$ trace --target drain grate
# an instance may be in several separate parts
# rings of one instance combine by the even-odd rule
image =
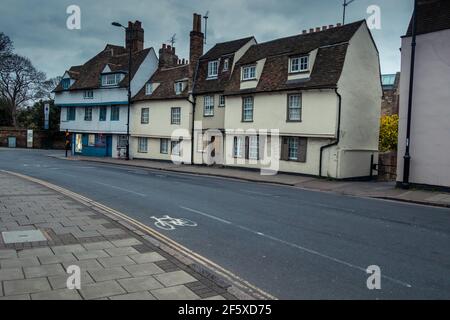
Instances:
[[[14,231],[2,232],[2,234],[3,240],[5,244],[20,243],[32,242],[43,241],[47,241],[47,239],[42,232],[43,231],[37,230],[25,230],[21,231]]]

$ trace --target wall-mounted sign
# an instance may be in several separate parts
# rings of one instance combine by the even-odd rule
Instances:
[[[33,148],[33,130],[29,129],[27,131],[27,148]]]

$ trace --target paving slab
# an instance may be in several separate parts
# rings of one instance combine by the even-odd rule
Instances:
[[[60,275],[65,275],[66,273],[65,269],[63,268],[61,264],[49,264],[51,265],[34,266],[30,267],[26,267],[25,266],[24,271],[26,278],[33,278],[46,277]]]
[[[124,267],[132,276],[137,277],[149,275],[159,274],[164,273],[164,270],[163,270],[155,264],[153,263],[142,263],[144,264],[140,264],[125,266]]]
[[[190,275],[186,272],[182,270],[178,271],[177,271],[160,274],[155,275],[155,278],[166,286],[173,286],[185,284],[198,281],[198,280]]]
[[[127,293],[116,281],[105,281],[107,282],[102,282],[89,284],[82,286],[80,292],[83,298],[90,300],[91,299],[95,299],[113,296]]]
[[[110,248],[114,248],[115,246],[109,241],[100,241],[102,242],[84,243],[83,246],[88,250],[97,250]]]
[[[0,281],[11,280],[24,279],[24,275],[21,268],[11,268],[9,269],[0,269]]]
[[[85,260],[101,258],[105,257],[109,257],[109,255],[103,250],[85,250],[87,251],[81,252],[73,253],[79,261],[80,260]]]
[[[66,275],[52,276],[48,277],[51,286],[54,290],[59,289],[63,289],[67,288],[67,280],[69,275],[67,273]],[[88,271],[81,272],[81,277],[80,282],[82,287],[87,284],[93,283],[94,281],[91,276],[86,272]]]
[[[65,254],[61,254],[46,256],[39,256],[37,257],[42,265],[54,264],[68,262],[72,262],[77,261],[77,258],[71,253],[67,253]]]
[[[73,262],[71,263],[69,262],[63,263],[64,269],[67,270],[67,268],[71,265],[75,265],[79,267],[80,267],[81,271],[97,270],[102,269],[103,269],[103,267],[97,260],[93,259],[88,259],[90,260],[85,260]]]
[[[119,247],[128,247],[141,244],[143,243],[135,238],[129,238],[127,239],[123,239],[111,241],[114,246]]]
[[[2,249],[4,250],[0,250],[0,259],[6,259],[13,258],[17,258],[17,255],[16,250],[8,249]]]
[[[13,295],[28,294],[43,291],[47,291],[51,290],[49,282],[46,278],[37,278],[35,279],[29,279],[19,280],[5,281],[3,282],[4,290],[4,296]]]
[[[132,259],[127,256],[117,256],[115,257],[103,258],[99,258],[98,261],[106,268],[116,267],[136,264]]]
[[[69,253],[82,252],[86,251],[86,249],[80,244],[75,244],[71,245],[68,245],[51,247],[55,255],[60,255]]]
[[[186,287],[182,285],[181,286],[177,286],[159,289],[149,291],[154,296],[159,300],[196,300],[200,299],[200,297]]]
[[[52,250],[48,247],[41,247],[43,248],[39,248],[25,249],[18,252],[18,256],[21,257],[28,257],[47,256],[52,255],[54,254]]]
[[[166,260],[165,258],[158,253],[156,252],[150,252],[146,253],[142,253],[131,255],[129,257],[137,263],[145,263],[161,261]]]
[[[123,295],[114,296],[110,297],[110,300],[155,300],[155,297],[151,295],[148,291],[142,291],[144,292],[139,292],[131,293]]]
[[[82,298],[79,293],[75,290],[63,289],[58,289],[60,290],[56,290],[31,294],[31,299],[34,300],[82,300]]]
[[[131,293],[141,291],[143,291],[157,289],[165,287],[153,277],[151,276],[145,276],[147,277],[142,277],[125,279],[117,280],[120,284],[127,292]]]
[[[113,267],[115,268],[110,268],[98,270],[89,271],[89,273],[96,283],[97,282],[98,282],[110,280],[115,280],[120,279],[127,278],[131,277],[130,273],[126,271],[123,267]]]
[[[106,252],[111,256],[124,256],[138,254],[140,253],[135,249],[132,247],[116,247],[118,248],[113,248],[105,249]]]

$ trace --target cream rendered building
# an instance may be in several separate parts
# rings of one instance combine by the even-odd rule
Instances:
[[[364,20],[347,25],[325,28],[300,35],[276,40],[252,46],[237,63],[225,92],[226,101],[224,126],[227,132],[225,145],[226,165],[253,168],[272,168],[278,171],[342,179],[367,177],[373,173],[372,164],[377,162],[378,154],[379,123],[382,92],[378,51]],[[280,134],[265,139],[264,130],[272,130]],[[272,163],[267,160],[269,154],[273,154]]]

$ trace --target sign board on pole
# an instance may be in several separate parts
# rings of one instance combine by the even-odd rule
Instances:
[[[45,121],[44,122],[44,129],[47,130],[49,129],[49,115],[50,107],[48,103],[45,103],[44,108],[44,117]]]
[[[33,130],[29,130],[31,129],[27,130],[27,148],[33,148]]]

